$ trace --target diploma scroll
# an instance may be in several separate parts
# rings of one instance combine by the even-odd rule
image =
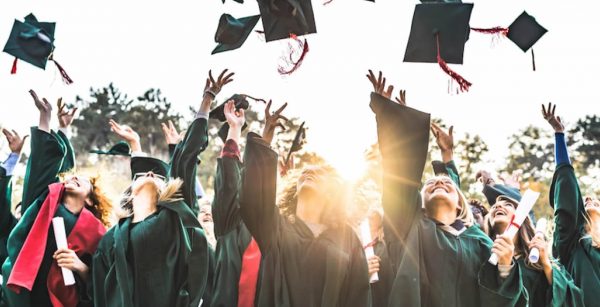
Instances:
[[[365,249],[365,254],[367,259],[372,256],[375,255],[373,246],[369,245],[372,241],[372,239],[370,229],[370,224],[368,219],[367,219],[360,224],[361,238],[363,245],[367,246]],[[370,283],[374,283],[378,281],[379,281],[378,275],[377,271],[370,276]]]
[[[515,212],[510,224],[506,230],[505,230],[504,234],[512,238],[516,235],[523,222],[529,214],[533,206],[539,197],[540,193],[528,189],[524,194]],[[492,254],[488,261],[494,265],[498,265],[498,257],[496,254]]]
[[[68,248],[66,233],[64,223],[63,217],[54,217],[52,221],[56,243],[58,249],[64,248]],[[64,280],[65,286],[70,286],[75,284],[75,279],[72,271],[65,268],[61,268],[62,274]]]
[[[547,220],[544,218],[542,218],[537,221],[535,229],[535,234],[537,235],[538,233],[543,235],[545,233],[547,225]],[[529,256],[529,261],[532,263],[537,263],[539,260],[539,250],[535,247],[531,249]]]

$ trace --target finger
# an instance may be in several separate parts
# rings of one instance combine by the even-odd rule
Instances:
[[[290,120],[286,117],[282,115],[278,115],[278,118],[283,120],[287,122],[288,121]]]
[[[18,131],[12,130],[12,133],[13,137],[20,139],[20,137],[18,133],[16,132]]]
[[[554,104],[552,110],[552,114],[554,117],[555,114],[556,104]]]
[[[218,84],[221,84],[223,80],[223,76],[225,75],[228,70],[229,69],[226,69],[222,71],[217,80]]]
[[[379,71],[378,80],[377,78],[377,83],[378,87],[379,87],[382,81],[382,73],[383,72]]]
[[[168,129],[165,123],[161,123],[161,128],[164,134],[167,135],[168,133]]]
[[[209,70],[209,79],[212,84],[215,84],[216,83],[212,75],[212,70]]]
[[[557,121],[562,124],[562,121],[559,115],[557,118]]]
[[[270,108],[272,103],[272,99],[271,101],[270,99],[266,106],[265,111],[266,118],[270,117]]]
[[[368,73],[366,76],[371,83],[374,84],[374,80],[372,78]]]
[[[74,116],[78,109],[79,108],[75,108],[71,111],[70,115],[73,116]]]
[[[546,111],[545,106],[546,105],[542,104],[542,112],[544,117],[546,117]]]
[[[387,78],[383,77],[382,83],[381,83],[379,88],[380,92],[382,92],[383,93],[385,89],[386,83],[386,79]]]
[[[225,85],[233,81],[234,81],[234,79],[230,79],[222,83],[222,85]]]
[[[233,75],[234,77],[235,73],[236,72],[233,72],[229,74],[224,77],[223,81],[225,84],[233,80],[234,79],[231,79]]]
[[[44,108],[47,109],[49,109],[47,108],[51,105],[50,104],[47,100],[46,98],[41,99],[43,100],[44,104]]]
[[[369,76],[368,76],[372,83],[374,84],[376,83],[375,76],[372,70],[369,69],[368,72],[369,70]]]
[[[393,92],[394,87],[393,85],[389,85],[387,89],[386,94],[387,96],[391,96],[391,95]]]
[[[449,136],[452,137],[453,135],[453,127],[452,125],[449,129]]]
[[[169,125],[169,129],[175,132],[176,132],[177,129],[176,128],[172,120],[170,120],[168,121]]]
[[[430,129],[434,137],[437,138],[438,136],[437,137],[437,132],[433,126],[431,126]]]
[[[287,130],[286,129],[285,126],[281,123],[277,123],[276,127],[278,127],[283,131]]]
[[[284,103],[284,105],[282,105],[279,109],[278,108],[275,112],[276,115],[280,115],[285,108],[287,107],[288,103],[286,103],[288,102]]]

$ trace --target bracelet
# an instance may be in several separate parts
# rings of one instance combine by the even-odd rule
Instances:
[[[207,95],[205,94],[209,94],[214,98],[212,99],[216,98],[216,93],[215,93],[209,89],[207,89],[204,94]]]

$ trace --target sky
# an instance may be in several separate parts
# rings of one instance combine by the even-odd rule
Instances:
[[[90,87],[103,87],[112,82],[125,93],[135,96],[152,87],[160,88],[177,110],[187,114],[188,106],[198,107],[208,69],[219,71],[227,67],[236,72],[235,81],[224,88],[219,98],[224,99],[235,93],[244,93],[273,100],[276,106],[288,101],[287,116],[304,118],[309,129],[307,148],[322,155],[343,172],[360,164],[364,150],[376,140],[375,119],[368,106],[371,86],[365,76],[367,69],[382,70],[396,89],[406,89],[408,104],[454,125],[458,137],[465,132],[480,134],[490,147],[489,159],[499,164],[508,153],[508,136],[530,124],[546,127],[540,111],[540,104],[551,101],[558,104],[557,111],[568,124],[587,114],[600,114],[598,83],[600,44],[596,40],[598,28],[597,3],[592,1],[484,0],[475,2],[470,23],[472,27],[508,26],[524,9],[549,31],[534,47],[538,71],[532,72],[531,57],[505,38],[493,44],[490,36],[472,33],[465,47],[464,64],[450,66],[473,84],[469,92],[457,95],[448,93],[448,78],[436,64],[402,63],[416,1],[398,0],[379,0],[375,3],[362,0],[336,0],[324,7],[321,0],[312,0],[318,33],[306,36],[311,49],[300,69],[290,76],[282,77],[277,73],[277,64],[287,45],[286,40],[267,43],[254,32],[240,49],[215,55],[209,54],[215,46],[214,35],[221,14],[228,13],[237,18],[259,14],[257,1],[248,0],[242,5],[230,0],[224,4],[219,0],[169,1],[68,1],[64,0],[44,1],[20,0],[0,9],[0,43],[7,40],[13,21],[33,12],[40,21],[56,21],[55,57],[75,81],[72,85],[64,85],[54,65],[50,62],[44,71],[20,61],[17,75],[10,75],[13,57],[5,53],[0,54],[0,99],[4,106],[0,116],[0,125],[24,132],[37,122],[37,112],[27,91],[31,88],[52,101],[59,97],[71,102],[78,95],[87,96]],[[255,29],[263,29],[260,21]]]

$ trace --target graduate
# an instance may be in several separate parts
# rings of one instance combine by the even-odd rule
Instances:
[[[158,159],[140,156],[132,153],[131,165],[133,182],[124,194],[121,207],[127,214],[103,237],[97,252],[94,256],[94,302],[96,306],[198,306],[204,297],[209,280],[210,249],[200,224],[191,208],[196,201],[195,188],[196,167],[198,163],[198,155],[206,148],[208,141],[207,127],[210,104],[225,84],[231,82],[233,74],[224,70],[215,82],[210,71],[205,85],[203,99],[195,119],[191,124],[182,142],[177,145],[169,165]],[[130,128],[124,127],[111,120],[111,129],[128,143],[134,153],[141,151],[139,136]]]
[[[374,240],[363,247],[373,246],[375,255],[368,259],[369,276],[376,272],[378,275],[378,281],[370,284],[372,301],[372,306],[386,306],[388,301],[390,292],[394,277],[388,253],[383,234],[383,210],[379,208],[370,210],[368,218],[371,230],[371,236]]]
[[[213,213],[215,234],[217,239],[214,293],[211,306],[254,306],[257,288],[261,258],[261,252],[256,241],[242,220],[240,213],[239,193],[241,189],[241,174],[243,167],[241,160],[239,147],[242,128],[245,124],[244,109],[237,109],[233,100],[229,100],[224,106],[224,114],[229,127],[224,146],[218,159],[214,185],[215,189],[215,196],[213,200]],[[266,109],[269,116],[270,102]]]
[[[583,306],[583,297],[581,291],[574,283],[570,275],[563,266],[551,259],[547,250],[548,244],[542,234],[537,234],[530,219],[526,218],[514,238],[515,260],[520,269],[523,285],[527,293],[528,306]],[[492,206],[488,215],[486,216],[483,229],[492,239],[506,231],[519,204],[521,196],[518,190],[507,186],[498,187],[498,185],[493,186],[488,184],[484,190],[485,195]],[[529,259],[530,251],[536,247],[539,251],[539,259],[537,263],[531,263]]]
[[[240,212],[244,223],[259,246],[262,256],[260,277],[256,301],[256,306],[295,306],[299,307],[322,306],[370,306],[367,263],[360,239],[347,222],[346,211],[347,200],[343,182],[335,170],[328,166],[310,166],[295,174],[288,174],[279,199],[276,199],[278,154],[270,148],[270,142],[281,115],[282,107],[268,117],[263,138],[253,132],[248,135],[245,151],[240,198]]]
[[[368,76],[374,88],[370,105],[376,116],[379,143],[383,164],[383,206],[386,218],[384,224],[385,239],[395,276],[388,306],[514,306],[518,301],[522,287],[519,276],[519,268],[512,263],[512,250],[509,243],[510,239],[503,236],[492,242],[479,227],[473,225],[473,218],[466,199],[452,179],[447,176],[436,176],[426,181],[420,193],[419,188],[427,153],[430,125],[430,115],[390,100],[394,86],[386,87],[386,80],[380,72],[377,78],[370,70]],[[440,129],[434,129],[434,133],[445,162],[452,160],[453,137]],[[493,266],[488,261],[492,251],[499,255],[499,266]]]
[[[572,276],[575,283],[582,290],[585,306],[597,306],[600,299],[600,202],[597,198],[589,197],[583,198],[579,186],[574,170],[569,157],[565,140],[564,127],[560,117],[555,115],[555,106],[550,103],[547,108],[542,104],[542,111],[544,119],[551,125],[555,132],[555,151],[556,167],[550,191],[550,203],[554,210],[554,217],[555,229],[552,250],[554,256],[565,266]]]
[[[33,89],[30,93],[40,113],[39,126],[31,128],[31,152],[25,177],[22,202],[22,216],[10,234],[7,243],[8,256],[2,267],[4,297],[9,306],[64,306],[89,305],[91,301],[86,290],[90,283],[91,269],[91,258],[108,224],[111,205],[98,186],[95,179],[77,175],[71,175],[60,181],[58,175],[74,168],[75,164],[73,150],[67,137],[76,109],[68,111],[59,98],[58,109],[60,132],[50,131],[50,123],[52,107],[45,98],[40,100]],[[52,217],[62,217],[64,221],[69,249],[57,249],[52,223]],[[60,268],[67,268],[74,273],[76,285],[66,287]]]

